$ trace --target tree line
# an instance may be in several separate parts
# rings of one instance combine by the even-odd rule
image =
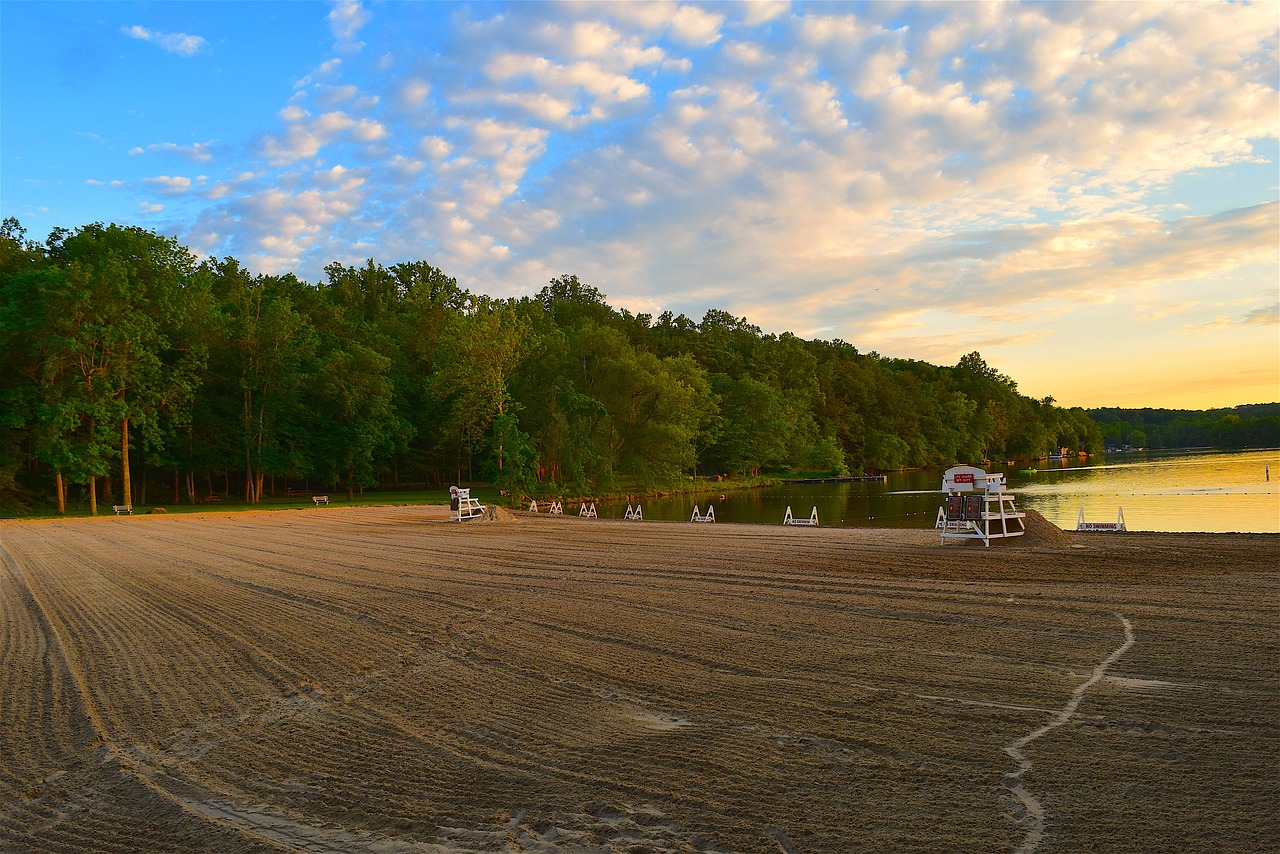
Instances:
[[[253,274],[232,257],[199,259],[177,241],[140,228],[96,223],[31,242],[16,219],[0,226],[0,498],[10,509],[71,502],[97,513],[98,502],[146,503],[147,493],[178,504],[224,493],[255,503],[292,485],[331,488],[433,486],[483,479],[516,493],[553,489],[587,492],[672,487],[697,474],[745,475],[785,471],[838,475],[967,461],[1037,458],[1056,448],[1101,450],[1103,433],[1085,411],[1027,397],[975,351],[948,367],[860,352],[850,343],[767,334],[744,319],[713,309],[698,321],[668,312],[656,317],[613,308],[599,290],[569,274],[553,279],[534,297],[497,299],[461,288],[453,277],[425,262],[327,266],[324,280],[311,285],[291,275]]]
[[[1132,447],[1161,449],[1207,447],[1227,449],[1280,447],[1280,403],[1267,403],[1208,410],[1140,409],[1103,408],[1089,410],[1089,414],[1100,426],[1106,446],[1112,448]]]

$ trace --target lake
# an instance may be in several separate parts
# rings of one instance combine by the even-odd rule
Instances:
[[[1018,471],[1026,466],[991,465],[987,470],[1004,472],[1019,508],[1033,508],[1064,530],[1074,530],[1081,507],[1088,522],[1114,522],[1121,507],[1128,530],[1280,533],[1280,450],[1236,452],[1146,452],[1038,462],[1035,474]],[[943,469],[889,473],[887,481],[828,484],[791,484],[748,490],[729,490],[709,498],[717,522],[781,523],[788,505],[795,516],[807,517],[816,505],[821,525],[932,528],[941,500],[940,486]],[[645,519],[689,520],[695,500],[687,495],[644,501],[643,510]],[[601,518],[622,518],[627,504],[597,504]],[[706,513],[708,495],[696,498],[700,511]],[[577,513],[576,503],[564,512]]]

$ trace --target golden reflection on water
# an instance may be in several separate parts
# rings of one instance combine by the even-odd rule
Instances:
[[[1025,503],[1065,530],[1074,530],[1081,507],[1088,522],[1114,521],[1121,507],[1129,530],[1229,532],[1242,531],[1280,533],[1280,450],[1223,453],[1152,456],[1144,460],[1056,469],[1044,468],[1015,490]]]

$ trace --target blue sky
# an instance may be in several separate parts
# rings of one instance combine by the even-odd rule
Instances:
[[[1280,399],[1278,4],[1269,4],[505,3],[338,2],[30,3],[0,2],[0,214],[17,217],[34,237],[100,220],[134,224],[176,236],[199,255],[234,255],[252,270],[320,279],[328,262],[429,260],[472,289],[501,297],[536,293],[553,276],[573,272],[634,312],[729,310],[769,331],[847,340],[865,351],[951,364],[975,348],[1028,392],[1070,405],[1218,406]]]

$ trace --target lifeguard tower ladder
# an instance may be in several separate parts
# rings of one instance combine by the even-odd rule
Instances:
[[[1001,473],[989,473],[972,466],[957,466],[945,470],[942,482],[942,490],[945,495],[944,505],[939,508],[935,529],[940,530],[943,544],[949,539],[980,539],[988,548],[992,539],[1021,536],[1026,533],[1025,514],[1015,508],[1013,494],[1006,491],[1005,475]]]
[[[471,497],[469,488],[460,488],[456,486],[450,486],[450,521],[459,522],[484,516],[484,508],[478,500]]]

